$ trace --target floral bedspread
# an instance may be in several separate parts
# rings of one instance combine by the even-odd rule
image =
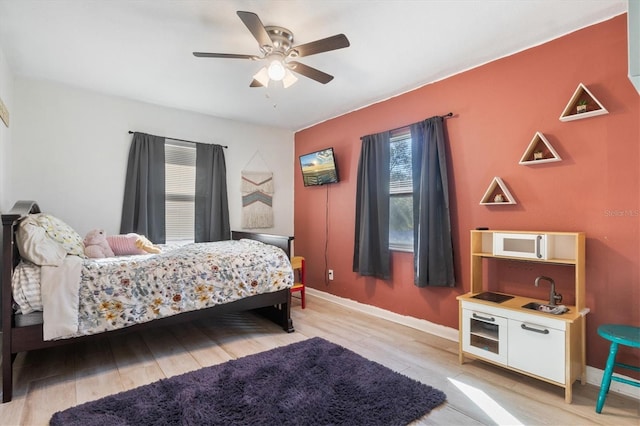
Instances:
[[[293,272],[286,254],[281,249],[255,241],[241,240],[191,244],[180,246],[166,246],[162,254],[99,259],[84,262],[79,290],[78,335],[94,334],[185,312],[227,303],[257,294],[273,292],[291,287],[293,283]]]

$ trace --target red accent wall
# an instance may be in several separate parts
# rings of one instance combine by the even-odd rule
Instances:
[[[295,136],[295,253],[307,257],[307,286],[360,302],[458,329],[458,296],[470,290],[469,230],[481,226],[498,229],[587,232],[586,302],[591,311],[587,321],[587,364],[603,369],[609,346],[595,332],[600,323],[640,324],[640,97],[627,77],[627,43],[626,14],[549,42],[300,131]],[[362,277],[352,272],[354,238],[356,178],[362,136],[399,127],[451,111],[456,115],[445,122],[449,145],[449,178],[457,286],[453,288],[418,288],[413,285],[413,258],[411,253],[393,253],[392,260],[393,280],[385,281]],[[540,268],[516,261],[494,266],[495,288],[545,299],[550,289],[534,287],[534,278],[543,273],[554,277],[567,302],[573,302],[573,270],[566,267]],[[297,156],[330,146],[334,146],[341,182],[321,187],[303,187]],[[610,113],[605,115],[563,123],[558,119],[580,82],[584,84]],[[543,133],[562,158],[561,162],[525,166],[517,164],[537,130]],[[478,204],[494,176],[501,176],[517,201],[517,205],[483,206]],[[326,269],[334,269],[335,280],[326,280]],[[623,351],[622,356],[637,359],[637,353]]]

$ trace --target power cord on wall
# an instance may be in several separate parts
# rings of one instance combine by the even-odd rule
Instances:
[[[326,185],[326,191],[325,214],[325,241],[324,264],[324,278],[325,286],[328,286],[329,282],[328,281],[328,244],[329,212],[328,206],[329,198],[329,185]]]

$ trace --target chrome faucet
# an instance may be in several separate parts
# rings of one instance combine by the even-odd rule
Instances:
[[[562,301],[562,295],[555,292],[555,283],[553,279],[549,277],[544,276],[540,276],[535,279],[535,286],[537,287],[539,286],[539,282],[541,279],[549,282],[551,286],[550,292],[549,303],[550,306],[556,306],[557,301],[558,303]]]

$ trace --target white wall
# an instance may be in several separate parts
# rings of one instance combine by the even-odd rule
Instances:
[[[11,150],[11,131],[13,127],[12,118],[13,120],[13,77],[1,47],[0,48],[0,98],[10,113],[9,129],[0,119],[0,211],[4,212],[10,209],[7,192],[9,171],[11,163],[8,160]]]
[[[225,150],[231,229],[241,230],[240,170],[271,170],[274,174],[274,227],[252,231],[277,234],[293,235],[293,133],[288,130],[252,125],[235,121],[118,98],[54,83],[16,78],[14,94],[15,113],[12,117],[13,136],[12,171],[8,190],[11,204],[20,199],[36,200],[42,209],[59,217],[84,236],[92,228],[104,228],[108,234],[117,234],[119,230],[127,161],[132,135],[128,134],[129,130],[201,142],[214,143],[230,146]],[[247,164],[258,150],[257,158]]]

